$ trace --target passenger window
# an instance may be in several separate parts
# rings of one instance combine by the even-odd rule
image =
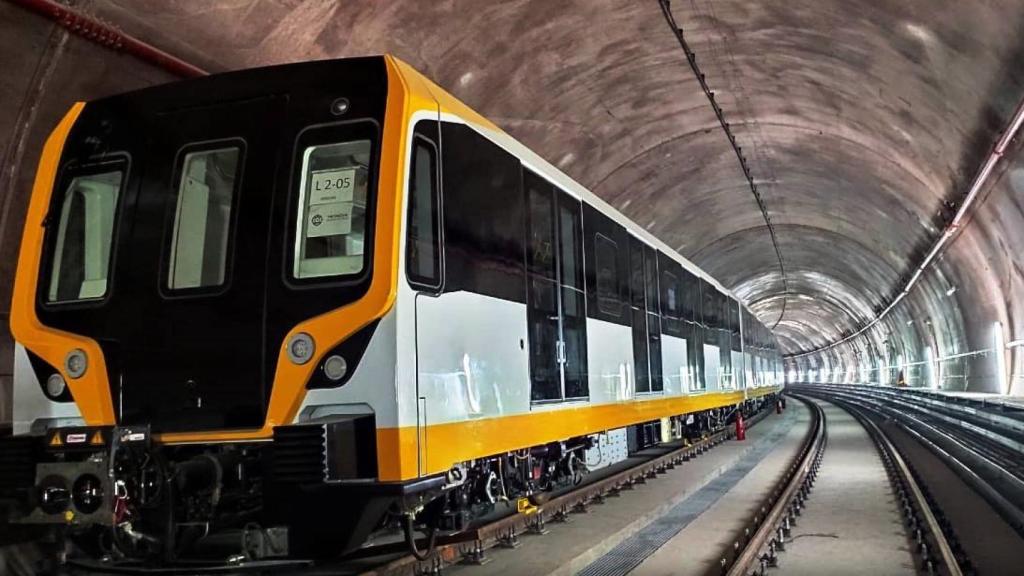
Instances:
[[[599,310],[606,314],[617,317],[621,316],[622,307],[619,296],[619,286],[617,264],[617,244],[612,240],[601,234],[595,234],[595,243],[597,302]]]
[[[47,299],[51,303],[76,301],[103,297],[107,293],[111,248],[119,194],[123,177],[123,170],[114,170],[75,177],[68,186],[61,205]]]
[[[526,253],[525,219],[527,211],[519,160],[466,125],[441,123],[442,144],[441,171],[443,200],[444,260],[445,269],[444,288],[446,292],[465,291],[515,302],[526,302],[526,283],[523,264]]]
[[[173,290],[219,286],[225,283],[232,207],[236,189],[241,149],[236,146],[195,152],[185,154],[181,165],[169,261],[167,287]]]
[[[299,206],[296,223],[293,274],[296,279],[357,275],[365,269],[364,245],[367,241],[367,205],[369,186],[369,166],[372,148],[370,139],[310,146],[303,151]]]
[[[437,181],[437,153],[434,144],[427,139],[417,137],[414,141],[412,169],[410,180],[406,254],[407,260],[407,273],[411,282],[430,288],[437,288],[441,286],[439,220]]]

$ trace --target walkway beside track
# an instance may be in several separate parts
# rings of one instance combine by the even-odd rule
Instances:
[[[914,575],[916,559],[911,550],[895,494],[877,449],[865,429],[847,412],[828,402],[814,400],[825,409],[828,426],[828,441],[818,478],[793,531],[785,552],[780,555],[780,572],[788,576],[839,574],[846,576]]]
[[[770,414],[759,424],[749,430],[745,442],[729,441],[714,448],[708,452],[614,498],[607,498],[604,504],[589,506],[587,514],[571,514],[571,524],[565,526],[549,521],[550,532],[544,536],[520,535],[521,546],[513,550],[493,549],[486,551],[490,562],[483,566],[456,566],[445,569],[445,574],[463,574],[475,576],[506,575],[567,575],[576,574],[626,540],[734,468],[747,462],[771,456],[768,448],[795,434],[801,437],[806,433],[809,420],[806,409],[791,401],[789,410],[780,415]]]

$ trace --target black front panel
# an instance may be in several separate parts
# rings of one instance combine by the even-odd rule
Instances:
[[[299,322],[347,304],[365,293],[370,281],[380,135],[386,99],[386,72],[383,57],[290,65],[231,73],[142,90],[88,104],[69,136],[47,221],[46,250],[41,266],[37,312],[43,324],[96,339],[104,351],[115,410],[121,423],[148,423],[158,432],[260,427],[264,422],[279,350],[286,333]],[[360,192],[343,207],[359,230],[364,266],[358,266],[338,241],[319,237],[309,243],[309,257],[342,255],[343,264],[359,274],[296,278],[292,276],[302,169],[319,170],[319,183],[344,181],[326,153],[315,165],[303,160],[304,147],[323,144],[325,149],[356,140],[362,154],[345,156],[350,165],[357,161]],[[108,272],[104,278],[96,250],[84,260],[69,250],[56,251],[62,218],[68,220],[63,234],[77,234],[76,221],[61,214],[77,210],[75,202],[63,200],[69,183],[88,175],[86,199],[117,198],[111,234]],[[69,272],[50,290],[52,272],[64,266]],[[118,194],[114,194],[113,169],[124,170]],[[75,256],[66,267],[58,262],[66,253]]]
[[[243,103],[234,103],[157,115],[152,126],[154,136],[144,157],[143,178],[130,218],[131,228],[121,231],[129,244],[118,269],[120,298],[130,301],[137,315],[112,328],[120,345],[122,364],[121,380],[112,384],[122,424],[153,424],[156,430],[191,430],[256,427],[262,425],[268,381],[261,364],[262,354],[266,231],[272,198],[277,134],[285,108],[285,99],[267,97]]]

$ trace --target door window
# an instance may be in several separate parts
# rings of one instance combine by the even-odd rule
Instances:
[[[68,185],[60,208],[56,240],[46,300],[51,303],[76,301],[103,297],[107,293],[111,248],[119,195],[124,174],[122,170],[118,169],[74,177]]]
[[[587,373],[586,338],[586,300],[583,288],[581,202],[557,190],[558,203],[559,272],[562,331],[562,350],[561,359],[564,375],[564,397],[569,399],[589,396]]]
[[[630,236],[630,262],[631,312],[633,343],[635,389],[637,393],[658,392],[663,390],[661,347],[661,320],[659,298],[657,252],[635,237]]]
[[[178,174],[177,196],[166,287],[173,290],[218,286],[225,284],[229,247],[230,222],[240,165],[241,147],[235,146],[185,153]]]

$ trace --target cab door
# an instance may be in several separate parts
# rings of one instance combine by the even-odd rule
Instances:
[[[277,161],[277,129],[285,111],[283,98],[263,98],[159,113],[153,118],[147,150],[138,167],[143,175],[135,200],[126,260],[121,267],[119,296],[132,304],[116,308],[131,317],[117,323],[124,365],[121,381],[113,385],[122,423],[151,424],[155,431],[255,428],[263,425],[268,397],[268,378],[264,353],[268,231]]]

